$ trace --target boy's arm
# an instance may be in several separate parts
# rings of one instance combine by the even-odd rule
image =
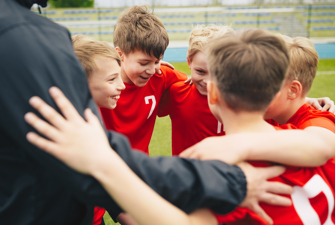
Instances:
[[[231,164],[247,160],[261,160],[275,162],[287,165],[309,167],[319,166],[322,165],[335,155],[335,134],[326,129],[318,127],[314,127],[303,130],[282,130],[264,133],[243,133],[220,137],[213,137],[207,138],[181,153],[181,157],[195,158],[204,160],[215,159],[219,159]]]
[[[131,151],[129,144],[124,137],[116,133],[108,133],[109,144],[98,120],[90,111],[86,111],[87,122],[82,119],[64,96],[59,95],[54,98],[64,115],[65,119],[53,109],[38,98],[32,98],[31,103],[51,124],[47,123],[30,113],[26,115],[26,121],[51,140],[44,139],[33,133],[29,133],[27,138],[36,145],[55,155],[73,168],[83,173],[91,173],[100,165],[100,161],[105,160],[106,154],[110,156],[110,144],[136,174],[166,199],[185,211],[190,212],[197,208],[210,207],[217,213],[225,214],[237,206],[245,196],[245,174],[247,182],[247,198],[243,200],[243,205],[257,211],[258,200],[272,204],[285,205],[291,204],[289,200],[270,193],[278,193],[287,194],[291,193],[291,188],[286,185],[272,182],[268,184],[267,179],[280,175],[285,169],[281,167],[259,168],[240,166],[244,173],[237,167],[230,166],[220,161],[204,161],[185,159],[174,157],[162,157],[150,158],[138,151]],[[64,105],[64,98],[67,103]]]

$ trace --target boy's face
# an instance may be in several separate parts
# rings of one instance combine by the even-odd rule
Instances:
[[[275,97],[272,101],[266,112],[265,111],[264,119],[273,119],[277,121],[278,122],[280,122],[282,118],[285,118],[285,113],[287,112],[288,100],[287,95],[289,91],[290,87],[290,82],[285,82],[285,84],[280,91]]]
[[[120,97],[121,91],[125,89],[125,86],[122,80],[121,75],[121,68],[115,59],[105,57],[101,57],[97,56],[99,57],[95,57],[95,62],[98,69],[94,69],[88,80],[89,87],[94,100],[98,106],[103,108],[114,109],[116,106],[117,102]]]
[[[207,67],[207,60],[206,55],[203,51],[198,51],[193,57],[192,62],[191,60],[187,59],[189,67],[191,70],[191,78],[192,82],[200,93],[200,94],[205,95],[207,95],[207,84],[209,77],[209,73]]]
[[[153,54],[149,55],[141,50],[136,50],[126,55],[122,51],[118,50],[120,54],[122,62],[122,77],[125,83],[132,83],[139,87],[142,87],[146,85],[151,77],[157,72],[159,71],[160,67],[160,62],[161,58],[157,59]]]

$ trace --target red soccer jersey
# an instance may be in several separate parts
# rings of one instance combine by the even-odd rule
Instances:
[[[323,127],[332,131],[335,133],[335,115],[327,111],[325,112],[318,110],[307,104],[304,104],[304,105],[300,107],[298,111],[289,119],[287,123],[290,123],[294,125],[298,128],[301,129],[305,129],[306,127],[313,126]]]
[[[94,209],[94,214],[93,221],[92,225],[100,225],[102,221],[103,217],[105,213],[105,209],[104,208],[96,207]]]
[[[126,89],[122,91],[120,99],[118,100],[117,107],[112,110],[104,108],[100,109],[101,114],[105,125],[108,130],[113,130],[121,133],[127,136],[133,148],[140,150],[148,154],[148,148],[155,122],[158,109],[158,104],[162,96],[164,91],[174,83],[181,80],[186,80],[187,76],[183,73],[176,70],[173,70],[166,66],[161,66],[162,75],[154,74],[144,87],[137,87],[135,84],[125,83]]]
[[[326,172],[334,172],[335,166],[335,159],[330,160],[324,165],[320,167],[308,168],[288,167],[284,174],[271,180],[281,182],[293,186],[294,190],[294,193],[288,197],[292,200],[292,205],[288,207],[281,207],[264,204],[260,205],[266,213],[273,219],[275,225],[305,225],[328,224],[335,224],[335,213],[334,209],[335,193],[333,188],[335,183],[335,176],[326,176]],[[219,223],[226,223],[229,225],[261,225],[266,224],[260,217],[250,210],[243,208],[238,208],[234,211],[224,216],[219,215],[215,215]],[[269,165],[268,163],[253,163],[254,166],[262,166]]]
[[[161,100],[158,112],[158,116],[163,116],[170,115],[172,126],[172,155],[179,155],[182,151],[209,136],[220,136],[225,134],[222,124],[214,117],[209,108],[207,100],[207,96],[201,95],[194,85],[185,84],[184,82],[175,82],[166,92]]]

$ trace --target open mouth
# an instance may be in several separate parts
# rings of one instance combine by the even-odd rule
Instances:
[[[117,100],[120,98],[120,95],[116,95],[118,96],[113,96],[112,99]]]
[[[151,77],[146,77],[141,76],[139,77],[145,80],[147,80]]]

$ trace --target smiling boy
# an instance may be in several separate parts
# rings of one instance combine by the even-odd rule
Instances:
[[[90,91],[95,102],[99,108],[115,109],[118,100],[120,97],[121,91],[125,89],[121,76],[121,61],[119,56],[115,49],[106,42],[99,41],[82,35],[74,35],[72,38],[73,46],[76,54],[79,60],[84,67]]]
[[[85,74],[87,78],[90,91],[95,102],[99,108],[113,109],[116,107],[118,99],[120,98],[121,91],[125,89],[121,76],[121,61],[119,56],[115,49],[106,42],[96,40],[79,34],[72,36],[72,40],[75,53],[85,70]],[[95,207],[94,212],[93,225],[97,225],[104,224],[103,217],[105,213],[105,209],[99,207]]]
[[[223,126],[213,115],[208,107],[207,98],[207,82],[209,78],[209,73],[207,65],[207,55],[205,51],[208,45],[216,35],[222,35],[227,32],[234,30],[228,26],[209,25],[211,26],[198,26],[192,30],[189,41],[189,48],[187,54],[187,62],[191,72],[192,85],[186,84],[182,81],[174,83],[165,93],[160,103],[158,114],[160,117],[169,115],[171,119],[172,129],[172,155],[178,155],[184,150],[205,138],[211,136],[220,136],[225,134]],[[191,108],[193,112],[189,112]]]
[[[121,60],[121,76],[125,84],[126,88],[123,92],[116,109],[112,110],[101,108],[101,114],[107,129],[117,131],[127,136],[131,143],[132,147],[147,153],[155,122],[158,109],[159,102],[164,91],[172,84],[178,81],[187,79],[186,75],[180,72],[161,65],[160,61],[169,43],[168,35],[162,23],[156,16],[149,12],[148,7],[133,6],[120,17],[114,29],[114,45],[120,56]],[[160,75],[157,73],[160,69],[162,73]]]

